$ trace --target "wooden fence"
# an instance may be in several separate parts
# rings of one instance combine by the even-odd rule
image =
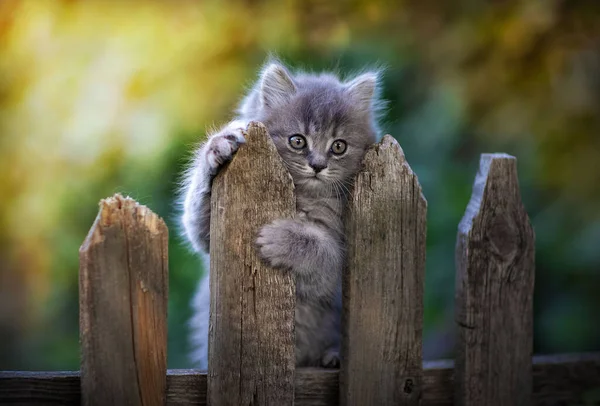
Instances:
[[[295,201],[292,182],[263,126],[254,123],[249,129],[248,142],[213,183],[211,230],[211,319],[208,374],[192,370],[166,370],[168,268],[167,249],[168,230],[162,220],[145,207],[118,195],[102,201],[98,216],[80,250],[80,312],[81,372],[0,372],[0,404],[171,405],[473,405],[582,405],[587,392],[600,389],[600,353],[532,357],[532,302],[534,283],[534,234],[520,199],[515,158],[505,155],[483,155],[470,202],[459,226],[456,253],[456,321],[459,333],[456,361],[422,362],[423,284],[424,280],[427,203],[398,143],[388,135],[368,152],[350,198],[347,218],[348,262],[344,278],[343,360],[340,371],[294,367],[294,320],[295,288],[293,279],[284,272],[265,266],[257,256],[253,242],[259,227],[276,218],[294,215]]]

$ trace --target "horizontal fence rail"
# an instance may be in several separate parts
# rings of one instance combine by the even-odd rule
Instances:
[[[567,354],[551,356],[533,356],[533,391],[531,405],[538,406],[563,405],[582,405],[582,397],[587,393],[600,389],[600,353],[589,354]],[[78,372],[8,372],[0,372],[0,404],[47,405],[81,405],[80,376]],[[301,368],[296,371],[294,404],[298,406],[323,406],[339,404],[339,370],[305,369]],[[454,363],[449,360],[443,360],[423,363],[423,381],[421,406],[447,406],[454,405],[455,390],[454,371]],[[207,374],[192,370],[167,370],[167,405],[207,405]]]
[[[388,135],[368,151],[349,197],[345,221],[348,249],[347,269],[343,277],[343,316],[341,370],[294,368],[294,337],[295,282],[289,273],[267,267],[256,254],[254,241],[259,228],[277,218],[295,216],[294,186],[264,126],[254,122],[248,127],[247,142],[213,182],[211,201],[211,296],[208,374],[193,370],[166,370],[168,271],[168,231],[162,219],[131,199],[117,195],[101,202],[100,212],[80,250],[80,310],[81,372],[0,372],[0,404],[115,405],[353,405],[457,405],[461,406],[548,405],[584,405],[584,399],[600,392],[600,353],[532,357],[535,236],[519,193],[516,158],[503,154],[483,154],[474,184],[472,197],[458,229],[456,249],[456,321],[458,328],[456,367],[453,361],[422,362],[423,292],[425,261],[427,203],[398,143]]]

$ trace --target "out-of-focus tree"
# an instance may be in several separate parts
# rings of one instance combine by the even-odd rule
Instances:
[[[600,139],[596,131],[600,126],[600,23],[600,3],[587,0],[554,0],[541,2],[513,1],[504,2],[461,2],[463,7],[453,4],[451,8],[435,7],[432,2],[415,2],[413,12],[418,41],[426,50],[423,60],[438,81],[458,87],[467,102],[469,117],[479,136],[498,138],[505,142],[530,142],[541,151],[535,169],[543,185],[570,196],[593,214],[598,214],[596,207],[584,205],[600,198],[600,172],[593,169],[600,156]]]
[[[429,204],[426,294],[426,353],[432,356],[451,356],[453,284],[453,252],[456,227],[468,200],[479,153],[495,150],[517,155],[524,198],[537,232],[536,351],[592,350],[600,340],[600,328],[589,322],[599,308],[600,230],[600,172],[593,169],[600,156],[600,4],[596,0],[502,1],[382,1],[327,2],[319,1],[191,2],[123,1],[0,1],[0,307],[0,368],[78,368],[77,250],[94,218],[98,200],[117,191],[129,194],[165,217],[170,227],[169,366],[185,367],[187,306],[201,267],[177,237],[176,194],[178,179],[193,145],[203,139],[206,130],[227,120],[246,85],[250,84],[269,50],[277,53],[293,65],[313,69],[338,69],[346,74],[370,65],[385,64],[384,97],[390,101],[384,128],[400,140],[423,185]]]

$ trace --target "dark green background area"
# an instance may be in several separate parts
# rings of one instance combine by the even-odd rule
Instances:
[[[315,2],[295,2],[269,10],[272,2],[240,3],[230,9],[209,1],[201,10],[211,18],[228,20],[230,14],[243,12],[261,21],[260,29],[223,30],[222,51],[212,63],[225,66],[213,74],[232,75],[228,67],[235,66],[236,76],[217,103],[218,111],[209,122],[199,122],[195,130],[175,130],[158,160],[147,163],[129,159],[116,148],[103,156],[104,171],[60,195],[60,213],[66,220],[46,242],[51,248],[48,293],[34,325],[15,327],[14,318],[1,318],[0,369],[78,369],[78,249],[94,219],[99,199],[120,192],[131,196],[164,218],[170,229],[169,256],[170,274],[168,367],[187,368],[189,302],[203,268],[179,236],[176,197],[181,175],[194,144],[204,139],[210,126],[226,122],[244,90],[243,84],[251,84],[270,50],[293,67],[351,73],[370,67],[385,67],[381,96],[389,102],[381,126],[399,141],[411,166],[418,176],[428,203],[427,258],[425,287],[424,352],[428,358],[453,357],[454,253],[457,227],[469,199],[481,152],[502,152],[517,156],[522,197],[536,232],[535,332],[534,352],[546,353],[600,350],[600,172],[597,168],[600,157],[600,6],[594,1],[559,1],[529,6],[527,1],[489,2],[475,0],[451,7],[431,2],[397,5],[392,2],[353,2],[346,5],[325,5]],[[19,267],[9,263],[12,236],[6,231],[0,233],[0,259],[5,258],[4,272],[19,272]],[[145,24],[142,14],[127,16],[133,24]],[[291,18],[292,34],[280,27]],[[0,212],[14,203],[5,196]],[[5,305],[11,293],[0,288]],[[0,82],[0,91],[16,84]],[[2,127],[0,137],[10,134],[10,128]]]

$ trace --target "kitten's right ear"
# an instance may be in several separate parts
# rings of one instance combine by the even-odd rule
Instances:
[[[291,77],[285,67],[277,63],[270,63],[264,70],[261,76],[261,83],[260,87],[261,99],[263,106],[271,108],[281,104],[288,100],[296,91],[296,87]]]
[[[367,72],[357,77],[345,85],[347,90],[347,91],[360,111],[366,113],[370,113],[372,110],[374,101],[376,94],[376,90],[379,79],[379,72]]]

